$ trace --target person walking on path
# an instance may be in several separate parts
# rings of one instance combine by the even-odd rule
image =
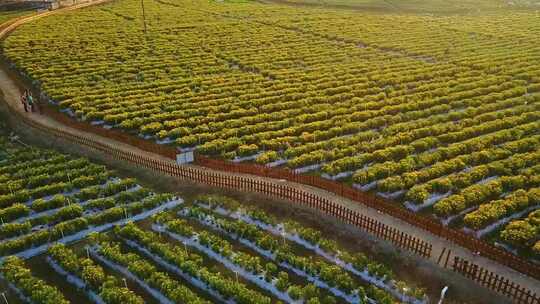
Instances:
[[[32,94],[29,90],[27,96],[27,102],[30,107],[31,112],[34,112],[34,102]]]
[[[28,112],[27,97],[27,90],[24,90],[23,94],[21,96],[21,101],[23,105],[25,112]]]

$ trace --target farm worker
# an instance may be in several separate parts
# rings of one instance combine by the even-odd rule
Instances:
[[[31,112],[34,112],[34,104],[33,97],[30,91],[28,91],[27,100],[29,107],[30,105]]]
[[[27,103],[27,90],[25,90],[22,95],[21,97],[21,101],[23,105],[25,112],[28,112]]]

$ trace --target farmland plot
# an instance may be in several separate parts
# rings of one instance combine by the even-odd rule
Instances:
[[[303,173],[313,171],[327,178],[344,180],[358,188],[400,201],[407,209],[426,214],[479,237],[493,238],[526,255],[538,258],[538,223],[532,213],[539,207],[540,165],[540,43],[538,37],[540,23],[534,11],[493,11],[472,16],[452,15],[439,16],[377,13],[242,3],[221,3],[174,0],[146,1],[147,32],[143,26],[139,0],[121,1],[43,19],[21,27],[3,42],[4,55],[46,93],[52,103],[75,118],[108,128],[115,128],[161,143],[235,161],[252,161],[269,166],[282,165]],[[527,223],[531,237],[524,241],[502,232],[517,219]]]

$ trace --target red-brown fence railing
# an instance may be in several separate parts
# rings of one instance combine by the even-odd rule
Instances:
[[[431,219],[400,207],[393,203],[369,193],[363,192],[342,183],[311,175],[297,174],[288,169],[270,168],[254,164],[236,163],[210,158],[196,154],[195,163],[201,166],[223,171],[248,174],[278,179],[282,179],[319,188],[355,201],[397,218],[428,231],[435,235],[451,241],[474,252],[478,252],[483,256],[540,280],[540,267],[505,250],[494,246],[461,231],[448,228],[440,223]],[[118,130],[111,130],[72,119],[49,106],[44,106],[44,113],[59,122],[72,128],[110,138],[133,146],[145,151],[151,152],[172,159],[176,159],[176,148],[158,144]]]
[[[180,166],[172,162],[166,162],[124,151],[108,144],[103,144],[91,138],[80,136],[55,128],[44,126],[15,111],[11,111],[25,122],[35,128],[64,139],[86,146],[104,153],[116,159],[127,161],[146,168],[158,171],[177,178],[185,179],[212,186],[242,191],[255,192],[282,199],[302,204],[357,227],[382,239],[389,241],[398,247],[407,250],[425,258],[431,258],[432,244],[407,234],[374,219],[365,216],[348,208],[321,197],[285,184],[226,174],[227,173],[214,172],[192,167]]]
[[[20,120],[34,128],[104,153],[112,158],[125,161],[175,177],[222,188],[261,193],[269,196],[287,200],[301,204],[355,226],[382,239],[389,241],[398,247],[407,250],[427,259],[432,255],[432,244],[391,227],[348,208],[324,198],[279,182],[264,181],[242,176],[210,171],[187,166],[180,166],[172,162],[167,162],[124,151],[114,146],[101,143],[91,138],[80,136],[55,128],[44,126],[15,111],[8,107]],[[490,273],[478,266],[459,258],[454,260],[452,270],[465,276],[488,288],[500,293],[521,304],[540,304],[537,295],[504,278]],[[221,162],[222,169],[227,170],[229,165]],[[262,171],[267,169],[254,167]],[[272,177],[284,178],[278,175]],[[272,174],[277,173],[273,169]],[[242,165],[245,169],[249,167]]]
[[[461,231],[451,229],[434,220],[400,207],[389,201],[338,182],[326,179],[318,176],[299,174],[287,169],[271,168],[254,164],[236,163],[210,158],[196,154],[195,163],[201,166],[223,171],[248,174],[278,179],[282,179],[319,188],[355,201],[397,218],[428,231],[435,235],[451,241],[474,252],[478,252],[483,256],[540,280],[540,267],[505,250],[494,246]],[[118,130],[110,130],[72,119],[53,108],[44,107],[45,114],[70,127],[83,131],[104,136],[174,160],[176,156],[176,149],[145,140]]]
[[[111,129],[106,129],[100,126],[92,125],[87,123],[79,122],[66,115],[59,112],[55,109],[45,105],[42,109],[44,114],[65,125],[72,128],[86,132],[88,132],[112,139],[123,143],[131,145],[145,151],[164,156],[171,159],[176,159],[177,152],[175,148],[164,145],[159,145],[148,140],[143,139],[131,134],[117,130]]]
[[[501,275],[499,275],[487,270],[476,264],[457,256],[456,256],[451,267],[452,270],[459,273],[468,278],[473,280],[479,284],[506,296],[513,300],[514,303],[519,304],[540,304],[540,297],[533,293],[529,290],[513,282]]]
[[[269,168],[253,164],[243,164],[228,162],[221,160],[208,158],[197,154],[195,158],[195,163],[202,166],[224,171],[249,174],[291,181],[316,187],[347,198],[363,204],[397,218],[428,231],[435,235],[451,241],[474,252],[477,252],[483,256],[491,259],[537,279],[540,279],[540,266],[523,259],[500,248],[494,246],[463,232],[449,228],[436,221],[400,207],[394,203],[378,197],[372,194],[361,191],[341,183],[323,178],[318,176],[297,174],[290,170],[273,168]]]

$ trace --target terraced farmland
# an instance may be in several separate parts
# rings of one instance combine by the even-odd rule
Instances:
[[[411,210],[424,213],[477,236],[492,239],[529,257],[538,258],[540,226],[531,213],[539,207],[540,167],[540,43],[538,39],[540,24],[534,11],[491,11],[484,14],[435,16],[407,14],[390,14],[245,3],[222,3],[175,0],[146,1],[147,32],[143,26],[139,0],[122,0],[108,4],[43,19],[21,27],[3,42],[3,53],[12,63],[34,81],[61,110],[78,119],[107,128],[116,128],[163,144],[235,161],[252,161],[269,166],[286,166],[298,172],[315,172],[327,178],[342,180],[364,190],[398,201]],[[528,238],[511,237],[509,231],[516,226],[526,226]]]

